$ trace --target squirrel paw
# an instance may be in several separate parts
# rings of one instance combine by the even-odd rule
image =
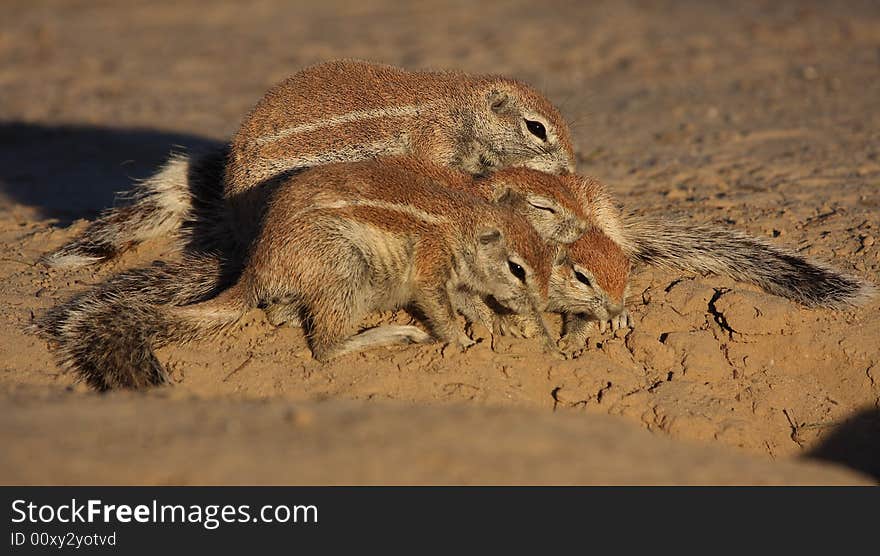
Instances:
[[[493,321],[492,330],[495,335],[504,336],[508,335],[517,338],[528,338],[532,336],[534,332],[528,324],[525,318],[518,315],[510,315],[500,316],[496,315]]]
[[[472,339],[463,332],[460,332],[456,337],[455,341],[451,342],[458,348],[460,352],[464,352],[477,343],[476,341]]]
[[[569,355],[564,351],[558,347],[549,342],[544,345],[544,353],[550,356],[555,359],[563,361],[569,359]]]

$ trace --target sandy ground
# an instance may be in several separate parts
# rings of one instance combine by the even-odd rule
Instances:
[[[106,266],[76,271],[50,271],[33,261],[73,236],[135,178],[146,177],[175,146],[194,148],[224,140],[267,86],[307,64],[338,57],[368,58],[413,68],[430,67],[510,74],[545,90],[573,126],[582,171],[603,179],[630,210],[728,223],[880,284],[880,8],[876,3],[760,2],[457,3],[323,2],[316,5],[261,1],[245,9],[235,2],[4,2],[0,28],[0,409],[0,483],[731,483],[838,483],[880,479],[880,299],[850,311],[809,310],[730,280],[638,269],[629,302],[637,328],[594,338],[589,351],[571,361],[548,360],[533,342],[488,337],[464,355],[429,347],[391,349],[352,356],[324,366],[312,361],[299,330],[272,327],[258,310],[220,339],[161,350],[177,385],[149,395],[93,395],[55,364],[45,342],[22,333],[32,316],[119,270],[170,255],[168,243],[152,242]],[[813,461],[835,461],[864,474]]]

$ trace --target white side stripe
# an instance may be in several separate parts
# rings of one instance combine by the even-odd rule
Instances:
[[[449,223],[448,219],[438,216],[408,205],[398,204],[382,201],[359,199],[358,200],[318,201],[311,207],[312,210],[329,209],[339,209],[349,207],[371,207],[403,213],[429,224],[436,224]]]
[[[340,162],[355,162],[381,156],[388,156],[404,154],[409,151],[409,141],[408,136],[402,135],[392,139],[359,145],[351,145],[335,150],[312,154],[304,154],[297,156],[264,160],[259,163],[270,173],[276,173],[294,169],[308,168]]]
[[[257,138],[253,141],[258,144],[270,143],[287,137],[328,127],[332,127],[356,121],[374,119],[386,117],[393,118],[412,116],[416,116],[425,111],[435,108],[440,103],[435,102],[417,105],[395,106],[356,111],[284,129],[274,134]]]

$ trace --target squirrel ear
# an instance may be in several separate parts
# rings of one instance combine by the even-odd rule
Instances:
[[[501,232],[497,228],[491,227],[484,227],[478,231],[477,237],[480,244],[484,246],[500,243],[502,236]]]
[[[491,90],[487,96],[487,100],[492,111],[496,112],[496,113],[504,111],[510,102],[510,98],[507,92],[496,90]]]
[[[491,195],[492,195],[492,201],[495,203],[501,203],[510,200],[510,198],[513,194],[512,188],[506,183],[502,182],[498,182],[493,184]]]

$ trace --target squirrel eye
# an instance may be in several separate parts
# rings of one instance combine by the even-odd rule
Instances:
[[[525,120],[527,128],[531,133],[543,141],[547,141],[546,129],[545,129],[544,125],[539,122],[530,120]]]
[[[523,267],[511,261],[508,261],[508,267],[511,273],[518,279],[522,282],[526,282],[526,273]]]
[[[586,285],[591,287],[592,286],[591,282],[587,276],[580,272],[576,271],[575,272],[575,278],[580,282]]]

